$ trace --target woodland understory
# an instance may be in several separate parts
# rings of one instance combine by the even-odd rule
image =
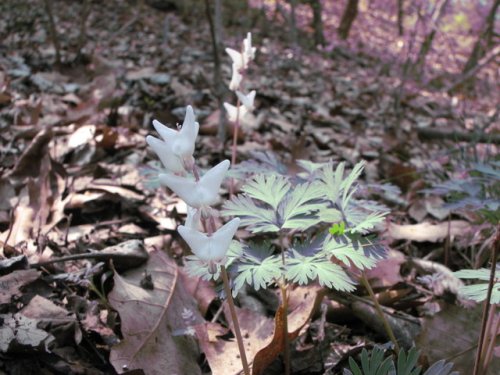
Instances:
[[[0,331],[0,374],[205,374],[224,375],[243,373],[232,319],[221,281],[190,275],[185,261],[192,252],[176,229],[185,222],[189,207],[156,179],[161,164],[145,138],[155,133],[153,119],[175,129],[191,105],[200,127],[194,154],[201,174],[225,159],[231,159],[235,124],[226,119],[223,101],[236,103],[237,97],[227,88],[231,78],[231,60],[224,48],[238,49],[249,31],[257,53],[245,76],[245,86],[256,90],[255,108],[238,123],[237,158],[221,188],[221,202],[229,201],[259,174],[274,173],[297,190],[301,179],[328,165],[345,167],[347,177],[364,160],[355,196],[386,212],[370,233],[385,255],[372,267],[357,269],[358,264],[331,260],[352,275],[355,291],[347,292],[312,281],[287,286],[288,339],[283,338],[283,289],[277,280],[261,289],[243,285],[235,296],[236,312],[254,374],[343,374],[353,360],[361,364],[363,349],[372,354],[383,348],[386,358],[415,347],[422,371],[440,359],[453,364],[453,370],[461,374],[500,374],[500,275],[491,279],[500,246],[499,84],[498,0],[486,1],[476,6],[460,1],[183,1],[1,0],[0,5]],[[241,225],[235,238],[245,242],[268,243],[270,253],[316,237],[314,229],[289,233],[289,242],[271,233],[253,233]],[[323,225],[332,236],[343,236],[347,219]],[[464,297],[462,288],[476,284],[479,278],[483,289]],[[399,345],[392,346],[381,310]],[[483,370],[477,368],[478,345],[484,351]],[[213,220],[217,228],[228,221],[224,212]],[[290,369],[285,369],[285,346],[289,347]],[[313,16],[321,4],[322,22]],[[458,270],[482,270],[462,276]]]

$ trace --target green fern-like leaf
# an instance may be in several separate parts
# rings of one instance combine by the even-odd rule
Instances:
[[[307,284],[311,281],[318,280],[321,286],[324,286],[338,290],[349,292],[355,289],[354,283],[342,268],[321,255],[317,256],[304,256],[292,248],[286,262],[286,278],[291,282],[297,283],[301,285]]]
[[[259,200],[268,204],[274,209],[276,210],[280,202],[290,189],[291,185],[285,177],[277,175],[258,175],[241,189],[252,198]]]
[[[309,176],[313,176],[314,175],[327,165],[330,163],[318,163],[312,162],[308,160],[304,160],[300,159],[302,160],[297,160],[297,165],[304,169],[306,172],[305,174]]]
[[[235,216],[240,218],[242,226],[248,226],[248,229],[254,233],[263,232],[275,232],[279,231],[278,221],[273,210],[269,208],[259,206],[250,198],[244,195],[239,195],[232,198],[231,200],[224,202],[222,214],[224,216]]]
[[[487,281],[486,283],[481,283],[463,286],[459,289],[458,293],[464,298],[478,302],[482,302],[487,298],[488,284],[490,277],[490,270],[483,268],[475,270],[470,269],[454,272],[455,276],[462,279],[477,279]],[[495,278],[492,290],[491,299],[491,304],[500,304],[500,262],[496,267]]]
[[[384,221],[387,212],[373,212],[363,216],[362,221],[358,222],[355,226],[348,229],[350,233],[357,233],[364,234],[368,232],[374,228],[378,224]]]
[[[370,355],[366,349],[363,349],[361,355],[361,369],[351,356],[349,360],[350,369],[344,369],[344,375],[387,375],[390,371],[394,369],[394,364],[391,357],[384,358],[384,349],[375,346]]]
[[[346,236],[328,236],[324,243],[324,251],[338,259],[347,266],[353,265],[361,270],[372,268],[376,263],[376,258],[364,255],[362,246],[355,246],[350,238]]]
[[[302,183],[292,189],[290,184],[284,177],[278,176],[261,176],[255,177],[244,189],[244,193],[232,198],[223,205],[222,216],[239,216],[244,226],[254,233],[263,232],[276,232],[282,229],[299,229],[304,230],[320,222],[318,212],[326,208],[326,203],[320,200],[322,192],[318,184]]]
[[[317,213],[321,210],[326,209],[326,203],[318,200],[323,196],[322,190],[318,184],[303,183],[297,186],[282,200],[279,206],[278,211],[280,219],[280,227],[284,229],[298,229],[305,230],[310,227],[319,223],[320,221]]]
[[[328,165],[323,168],[322,172],[321,179],[323,183],[324,195],[333,203],[335,203],[339,197],[342,189],[342,180],[344,172],[345,165],[344,161],[338,164],[338,165],[334,173],[333,168],[333,163],[329,163]]]
[[[343,217],[341,212],[339,210],[332,208],[326,208],[328,209],[324,209],[319,212],[319,220],[325,223],[336,223],[342,221]]]
[[[397,362],[397,375],[419,375],[421,371],[421,367],[416,367],[417,361],[418,361],[419,353],[415,347],[413,347],[406,353],[403,348],[399,352]]]
[[[281,258],[273,254],[273,250],[269,243],[265,243],[261,245],[252,244],[244,246],[244,252],[241,258],[232,265],[231,272],[237,273],[234,279],[234,289],[237,291],[241,289],[245,283],[257,290],[261,289],[265,289],[276,280],[282,276],[282,267]]]
[[[370,354],[365,348],[360,355],[361,363],[361,368],[351,356],[349,359],[349,365],[350,369],[344,369],[344,375],[419,375],[421,371],[417,364],[419,353],[415,348],[410,349],[407,354],[402,348],[399,353],[396,367],[391,355],[384,359],[384,350],[380,347],[375,346]],[[433,364],[423,375],[459,375],[457,371],[452,371],[453,364],[442,360]]]
[[[365,162],[361,161],[355,165],[353,169],[346,179],[342,182],[341,186],[341,190],[343,191],[342,201],[341,206],[344,211],[356,189],[352,187],[354,183],[358,178],[361,174],[365,166]]]
[[[334,223],[330,229],[329,228],[329,233],[332,235],[344,235],[345,231],[345,222],[341,221],[340,223]]]

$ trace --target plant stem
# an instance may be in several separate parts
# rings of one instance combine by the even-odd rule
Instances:
[[[236,106],[237,113],[236,114],[236,120],[234,124],[233,133],[232,154],[231,163],[231,167],[232,165],[233,169],[236,163],[237,149],[237,143],[238,133],[240,122],[240,102],[239,98],[238,98]],[[230,196],[231,198],[234,194],[234,178],[231,178],[230,185]]]
[[[232,293],[230,288],[229,283],[227,272],[224,265],[221,265],[221,273],[222,277],[227,300],[230,311],[235,334],[237,341],[244,373],[246,375],[250,375],[250,371],[246,355],[240,328],[234,304],[234,301],[232,297]]]
[[[491,309],[490,316],[492,317],[490,327],[488,330],[491,334],[488,346],[485,351],[485,355],[483,361],[483,371],[486,372],[488,366],[492,359],[493,354],[495,346],[496,339],[496,335],[499,330],[500,326],[500,316],[498,316],[495,323],[496,305],[491,305]],[[491,329],[491,326],[493,326],[493,329]]]
[[[385,315],[369,283],[364,272],[362,272],[361,277],[361,281],[363,285],[368,292],[375,306],[377,313],[382,321],[385,330],[388,336],[393,343],[396,354],[399,354],[400,348],[393,331],[385,316]]]
[[[287,286],[285,285],[283,279],[283,283],[280,283],[280,287],[282,294],[282,305],[284,313],[283,325],[284,347],[284,354],[283,352],[284,357],[285,375],[290,375],[290,366],[291,362],[290,357],[290,344],[288,334],[288,305],[287,290]]]
[[[481,331],[478,343],[478,347],[476,355],[473,375],[480,375],[482,368],[481,361],[484,356],[483,349],[486,333],[488,319],[489,313],[489,309],[493,287],[495,280],[496,262],[500,246],[500,226],[497,226],[497,232],[496,236],[491,252],[491,259],[490,278],[488,286],[487,297],[484,303],[483,313],[481,327]]]
[[[285,375],[289,375],[291,366],[290,353],[290,345],[288,333],[288,307],[287,286],[285,277],[283,276],[281,281],[279,283],[282,295],[282,304],[284,316],[283,317],[283,327],[284,347],[283,357],[284,356]],[[284,243],[284,237],[282,233],[280,233],[279,238],[279,244],[281,252],[282,258],[282,262],[284,268],[286,265],[286,261]]]

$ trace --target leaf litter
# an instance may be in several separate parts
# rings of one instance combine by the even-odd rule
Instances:
[[[140,174],[151,158],[144,144],[152,118],[174,125],[182,119],[178,110],[188,102],[196,105],[202,133],[215,135],[218,114],[213,96],[207,88],[212,76],[210,41],[203,25],[188,25],[174,13],[161,13],[147,6],[140,6],[141,16],[128,6],[107,4],[92,10],[87,42],[87,63],[69,65],[57,71],[46,63],[56,56],[48,40],[38,48],[37,39],[44,26],[35,22],[22,39],[11,35],[6,44],[11,54],[0,55],[0,195],[0,310],[2,323],[0,330],[1,371],[24,373],[43,368],[46,373],[108,373],[139,369],[151,373],[237,373],[240,369],[228,319],[219,318],[216,322],[209,322],[221,306],[212,284],[203,281],[203,288],[183,281],[181,256],[187,251],[179,246],[174,231],[185,215],[185,209],[175,197],[147,185],[155,184]],[[381,230],[390,246],[421,256],[438,254],[449,240],[459,259],[468,258],[467,249],[457,242],[485,240],[470,216],[451,215],[438,198],[420,194],[425,178],[433,179],[458,162],[438,144],[423,143],[411,134],[414,127],[424,128],[437,121],[445,129],[460,130],[459,117],[490,130],[491,98],[484,97],[470,103],[469,112],[458,116],[441,94],[413,87],[402,93],[401,102],[405,107],[404,119],[395,119],[391,89],[400,78],[380,73],[378,64],[363,54],[351,53],[352,61],[332,52],[330,57],[315,53],[302,55],[292,70],[286,51],[288,43],[282,29],[276,31],[276,38],[264,39],[260,65],[270,70],[256,74],[258,116],[245,118],[251,124],[241,137],[241,160],[254,170],[278,169],[285,174],[296,170],[296,160],[347,162],[353,165],[362,158],[367,160],[365,177],[368,183],[390,182],[401,191],[385,202],[395,209]],[[377,296],[394,309],[417,316],[423,328],[416,344],[423,348],[442,348],[443,332],[464,332],[476,320],[441,304],[443,277],[417,280],[414,262],[394,252],[380,268],[367,271],[377,287]],[[239,309],[250,342],[249,349],[256,373],[267,367],[280,374],[278,355],[282,348],[281,329],[273,330],[273,320],[281,324],[283,312],[259,294],[260,298],[242,297],[240,303],[253,304],[254,310]],[[356,314],[343,321],[333,313],[325,324],[335,333],[327,346],[339,354],[328,370],[339,370],[344,357],[354,348],[381,341],[378,327],[369,323],[373,313],[363,302],[342,301]],[[319,322],[315,301],[321,293],[317,287],[300,287],[297,293],[306,297],[289,311],[290,339],[319,342],[313,327]],[[64,59],[76,58],[70,44],[76,39],[74,23],[61,17],[64,12],[75,15],[80,10],[58,2],[57,18]],[[144,252],[108,256],[105,252],[132,239],[146,240]],[[203,155],[205,165],[218,158],[220,142],[211,138],[201,146],[210,149]],[[431,361],[460,354],[452,347],[445,353],[428,350],[424,355]],[[22,362],[15,358],[19,352],[45,355]],[[463,371],[470,369],[470,357],[464,356],[455,363]],[[23,14],[29,19],[41,16],[38,5]],[[487,145],[477,144],[476,151],[487,157]],[[35,270],[30,266],[61,259]],[[106,26],[96,16],[97,12],[106,14]],[[401,121],[397,131],[385,124]],[[194,336],[206,355],[201,358]],[[265,153],[255,156],[257,144]],[[469,336],[458,339],[473,345]]]

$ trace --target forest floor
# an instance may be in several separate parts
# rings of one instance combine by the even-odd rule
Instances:
[[[53,1],[62,64],[55,66],[56,54],[43,6],[5,1],[0,11],[11,16],[0,24],[6,36],[0,50],[0,374],[112,374],[121,366],[122,372],[141,362],[145,374],[156,374],[171,359],[179,374],[212,373],[217,375],[238,373],[235,344],[227,329],[228,323],[212,283],[186,276],[182,261],[189,248],[179,242],[176,227],[185,221],[186,205],[151,179],[158,163],[144,138],[154,132],[150,122],[155,119],[172,126],[182,121],[186,105],[192,105],[201,128],[194,155],[203,170],[232,155],[229,138],[223,143],[218,136],[219,109],[213,90],[213,51],[204,10],[183,18],[176,12],[161,12],[146,5],[133,7],[123,2],[103,2],[98,9],[90,5],[86,39],[81,39],[81,21],[86,5]],[[379,57],[340,45],[328,52],[290,46],[285,26],[258,20],[250,26],[258,53],[246,79],[248,87],[257,91],[256,109],[243,120],[237,155],[244,168],[275,168],[291,175],[300,171],[296,160],[346,162],[350,167],[365,159],[362,191],[390,208],[391,213],[378,232],[390,255],[366,274],[404,347],[418,346],[423,367],[440,359],[451,360],[462,374],[472,373],[482,306],[461,300],[456,292],[463,283],[450,271],[487,266],[494,226],[478,220],[477,211],[446,208],[444,196],[423,191],[448,181],[466,179],[476,167],[498,176],[498,87],[485,72],[471,91],[448,94],[444,88],[453,80],[428,80],[425,85],[404,77],[389,57]],[[313,286],[294,288],[289,298],[298,338],[292,342],[292,374],[338,374],[361,349],[388,342],[362,286],[352,296]],[[125,343],[124,313],[116,304],[117,294],[130,299],[134,292],[128,283],[138,282],[145,291],[152,257],[166,268],[162,281],[177,294],[151,313],[151,321],[136,323],[145,330],[159,330],[161,338]],[[238,295],[239,313],[247,328],[247,338],[255,348],[268,348],[279,295],[275,290],[247,291]],[[236,23],[225,29],[225,46],[237,49],[248,31]],[[230,58],[224,54],[221,61],[224,83],[230,82]],[[276,359],[264,374],[283,374],[281,359]],[[186,333],[191,324],[202,347],[214,346],[202,355],[196,340]],[[496,356],[489,370],[500,374],[500,360]],[[204,339],[196,326],[212,326]],[[173,334],[166,327],[186,327]],[[174,361],[171,356],[179,350],[183,354]],[[226,101],[235,101],[227,92]]]

